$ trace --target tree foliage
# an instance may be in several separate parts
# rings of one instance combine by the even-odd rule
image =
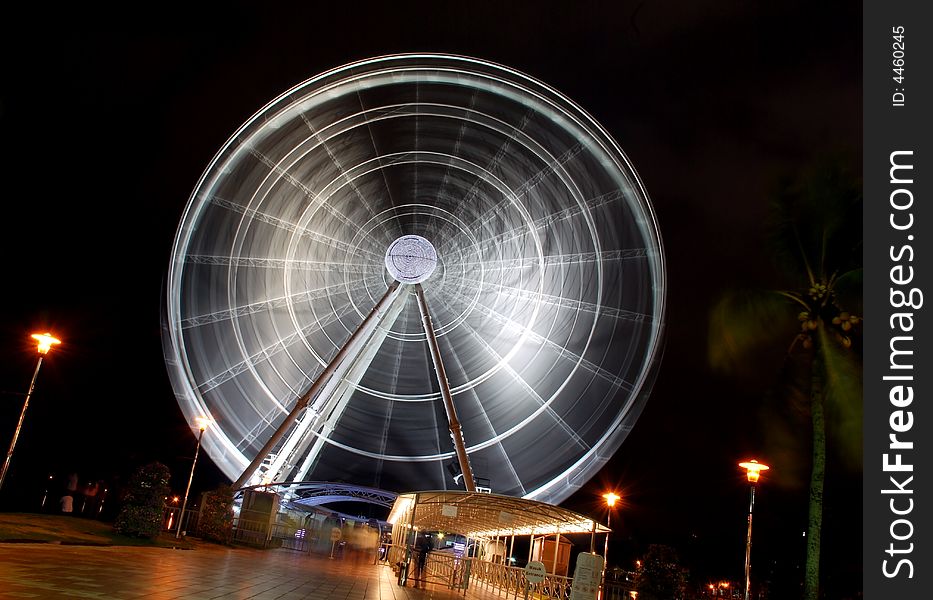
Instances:
[[[635,583],[638,593],[639,600],[679,600],[685,596],[687,588],[687,578],[685,570],[681,565],[679,557],[675,550],[666,545],[652,544],[648,549],[641,561],[641,565],[636,574]]]
[[[120,534],[137,537],[151,538],[157,536],[160,531],[164,510],[164,499],[169,492],[170,471],[164,464],[153,462],[136,470],[124,492],[123,505],[114,524],[115,530]]]
[[[198,522],[198,533],[202,539],[228,544],[232,541],[233,530],[233,489],[228,485],[221,485],[216,490],[206,493],[203,500]]]

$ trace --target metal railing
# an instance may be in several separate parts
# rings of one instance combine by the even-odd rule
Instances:
[[[432,551],[428,555],[422,579],[427,583],[440,585],[466,593],[468,589],[480,589],[513,600],[525,597],[526,587],[529,597],[538,600],[568,600],[571,594],[572,578],[549,574],[540,583],[530,584],[526,581],[524,568],[512,567],[475,558],[462,558],[448,552]],[[380,553],[380,561],[392,567],[401,585],[415,580],[414,563],[417,554],[402,545],[384,544]]]
[[[469,564],[464,568],[470,572],[470,586],[480,587],[505,598],[524,598],[527,589],[529,598],[561,600],[568,600],[571,594],[572,578],[553,574],[546,574],[542,582],[531,584],[526,579],[524,569],[486,561],[474,558],[468,558]]]
[[[271,524],[266,521],[250,520],[235,517],[233,523],[233,541],[250,545],[266,548],[280,548],[309,553],[316,538],[312,537],[314,532],[292,524],[278,523]]]
[[[181,510],[177,507],[171,506],[166,506],[163,513],[162,526],[162,530],[174,532],[178,530],[178,514]],[[188,534],[197,531],[199,515],[199,511],[194,509],[185,509],[182,518],[181,532]]]

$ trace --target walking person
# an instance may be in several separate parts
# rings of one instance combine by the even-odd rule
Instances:
[[[432,544],[429,536],[425,535],[420,537],[416,545],[416,565],[414,581],[414,586],[417,588],[425,589],[426,583],[426,564],[428,555],[432,549]]]

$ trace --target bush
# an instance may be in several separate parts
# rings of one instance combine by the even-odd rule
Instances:
[[[681,567],[679,557],[674,549],[664,545],[652,544],[643,558],[641,566],[636,573],[635,581],[639,600],[676,600],[684,597],[687,585],[687,579],[685,569]]]
[[[140,468],[135,472],[126,489],[123,505],[114,524],[115,531],[123,535],[147,538],[155,537],[160,533],[164,508],[164,498],[169,492],[170,471],[165,465],[155,462]]]
[[[198,532],[202,539],[228,544],[232,541],[233,529],[233,489],[228,485],[221,485],[215,490],[205,494],[202,503],[198,524]]]

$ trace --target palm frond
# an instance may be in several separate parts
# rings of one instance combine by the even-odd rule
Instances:
[[[773,254],[791,273],[805,274],[811,284],[835,271],[846,270],[860,263],[862,199],[859,183],[841,165],[830,163],[821,165],[795,179],[787,179],[780,184],[771,202],[770,240]]]
[[[795,315],[801,310],[782,292],[746,290],[727,292],[712,309],[708,341],[708,354],[711,366],[719,370],[730,372],[749,359],[749,353],[777,344],[782,347],[788,346],[793,338],[797,323]]]
[[[842,309],[851,313],[861,316],[863,315],[862,295],[863,283],[863,268],[856,268],[841,274],[836,277],[833,287],[836,295],[837,301]]]

